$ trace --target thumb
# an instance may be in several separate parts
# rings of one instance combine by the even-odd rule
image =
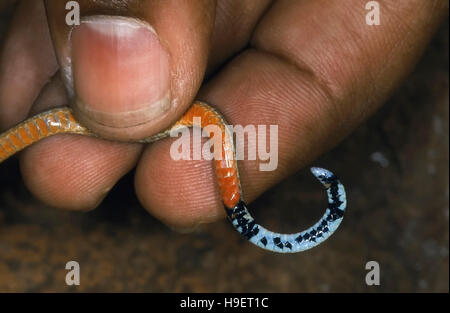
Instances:
[[[210,43],[210,37],[214,22],[215,1],[203,0],[199,1],[135,0],[119,1],[102,1],[86,0],[78,1],[80,9],[80,25],[70,26],[66,24],[66,16],[70,11],[65,7],[68,1],[48,0],[46,4],[49,22],[55,48],[74,111],[80,121],[90,129],[106,138],[121,140],[127,140],[144,138],[169,126],[189,107],[201,84],[206,66]]]

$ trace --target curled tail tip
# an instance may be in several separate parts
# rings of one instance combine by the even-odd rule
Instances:
[[[323,168],[317,167],[311,167],[310,170],[313,175],[318,179],[321,181],[324,179],[326,179],[334,176],[334,174],[330,171]]]

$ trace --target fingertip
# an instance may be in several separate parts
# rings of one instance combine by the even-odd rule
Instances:
[[[38,199],[53,207],[70,210],[81,211],[88,211],[97,207],[119,179],[129,171],[135,164],[140,152],[140,145],[122,144],[103,141],[97,139],[71,135],[62,135],[57,137],[49,138],[42,142],[30,147],[20,155],[20,165],[25,185]]]
[[[137,196],[144,208],[152,215],[160,220],[171,228],[179,232],[192,232],[200,225],[214,222],[224,217],[223,208],[217,189],[213,168],[210,161],[181,160],[177,161],[171,160],[169,151],[172,140],[164,140],[146,148],[136,170],[135,185]]]

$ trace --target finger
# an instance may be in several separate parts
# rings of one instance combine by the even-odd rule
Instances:
[[[86,126],[104,137],[123,140],[140,139],[165,129],[185,111],[192,101],[203,79],[207,61],[214,18],[215,1],[206,0],[196,1],[168,1],[164,0],[148,1],[129,0],[121,2],[100,2],[89,0],[79,1],[81,10],[81,25],[72,28],[66,24],[66,17],[65,1],[49,0],[47,4],[48,15],[58,57],[64,73],[64,77],[73,97],[73,106],[78,119]]]
[[[135,187],[137,195],[144,207],[154,216],[169,226],[182,232],[194,229],[199,225],[217,220],[222,214],[221,202],[219,198],[213,169],[210,165],[210,161],[189,159],[189,161],[173,161],[170,157],[170,147],[174,141],[170,139],[165,139],[146,148],[139,162],[135,178]],[[194,198],[197,201],[195,205],[191,205]]]
[[[25,118],[29,111],[32,104],[38,95],[40,90],[57,70],[57,64],[52,47],[45,15],[44,7],[42,1],[20,1],[16,9],[15,14],[9,26],[9,30],[2,47],[0,55],[0,131],[7,129]]]
[[[272,0],[247,1],[231,0],[217,0],[216,13],[214,26],[212,34],[210,56],[208,62],[207,73],[211,74],[220,66],[247,46],[255,27],[259,20],[266,10],[270,7]]]
[[[186,106],[201,81],[209,48],[206,41],[208,31],[198,11],[205,13],[209,11],[193,9],[201,2],[185,2],[181,7],[167,1],[129,1],[127,7],[110,7],[111,2],[79,1],[84,22],[69,35],[69,29],[65,22],[65,8],[62,1],[48,1],[47,6],[57,53],[60,59],[62,70],[67,72],[66,57],[72,58],[74,77],[75,95],[79,98],[78,84],[80,84],[85,96],[103,102],[96,105],[111,104],[112,109],[124,106],[125,110],[129,99],[143,99],[139,94],[145,89],[151,89],[152,84],[145,72],[152,69],[140,63],[147,62],[146,55],[149,51],[139,51],[141,39],[133,44],[126,40],[125,52],[120,49],[118,42],[120,38],[110,38],[124,33],[116,29],[113,33],[101,28],[106,24],[123,23],[136,25],[144,22],[102,17],[96,20],[99,14],[109,14],[140,18],[154,28],[158,35],[158,39],[174,60],[171,64],[171,99],[175,104],[165,113],[169,114],[157,121],[151,120],[155,125],[145,125],[117,128],[100,125],[112,130],[112,137],[116,138],[114,134],[120,135],[118,139],[129,139],[145,129],[146,137],[152,133],[151,127],[161,127],[177,114],[176,106]],[[21,159],[21,165],[25,183],[36,196],[47,203],[56,207],[80,210],[86,210],[94,208],[114,185],[118,179],[133,167],[141,151],[139,145],[122,145],[73,136],[57,137],[34,146],[24,153]],[[46,87],[47,94],[36,102],[41,103],[54,99],[49,94],[56,88],[53,83]],[[178,23],[185,21],[190,15],[191,19],[187,25],[194,24],[188,34],[185,26],[181,27]],[[104,135],[92,122],[84,120],[81,112],[81,122]],[[122,120],[123,114],[117,111],[117,122],[128,123],[126,118]],[[100,23],[100,30],[91,30],[91,23]],[[68,34],[72,39],[72,46],[67,42]],[[73,58],[73,51],[78,49],[77,57]],[[132,69],[119,68],[124,64]],[[70,77],[63,75],[65,80],[70,82]],[[77,37],[75,44],[73,37]]]
[[[125,144],[72,135],[62,135],[55,137],[49,138],[41,143],[28,148],[26,152],[20,155],[20,165],[25,185],[37,198],[53,207],[72,210],[88,210],[96,208],[119,179],[135,166],[141,147],[136,144]]]
[[[413,66],[439,23],[446,14],[446,1],[435,1],[383,2],[383,22],[378,28],[366,26],[364,4],[359,1],[327,1],[326,5],[320,1],[277,1],[259,24],[252,39],[252,48],[238,56],[202,89],[200,97],[219,108],[232,125],[278,125],[278,166],[274,172],[260,172],[258,161],[239,161],[244,197],[250,201],[291,173],[305,165],[338,142],[377,108]],[[188,170],[189,165],[174,161],[170,158],[169,145],[159,148],[155,145],[146,151],[140,161],[136,177],[136,187],[139,198],[145,207],[168,224],[190,227],[222,210],[216,188],[205,176],[212,175],[212,163],[200,162],[195,169]],[[171,176],[175,168],[177,188],[170,188],[175,178]]]

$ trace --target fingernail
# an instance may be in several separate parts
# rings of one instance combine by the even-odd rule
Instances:
[[[71,58],[75,104],[79,111],[95,122],[106,126],[122,128],[143,124],[161,116],[168,111],[170,104],[169,56],[162,46],[156,33],[151,26],[144,22],[132,18],[112,16],[93,16],[84,19],[80,25],[74,28],[71,34]]]

